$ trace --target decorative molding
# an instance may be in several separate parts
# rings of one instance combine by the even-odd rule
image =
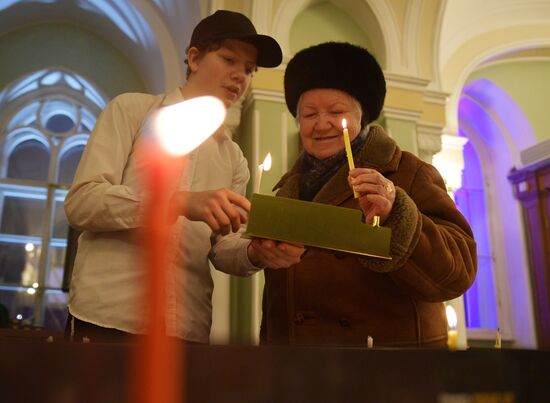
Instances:
[[[246,111],[254,101],[266,101],[279,103],[284,104],[286,103],[284,93],[270,90],[258,89],[251,88],[248,92],[242,106],[243,111]]]
[[[436,135],[440,137],[443,135],[444,131],[444,126],[430,122],[420,120],[420,121],[417,122],[417,129],[418,131],[428,135]]]
[[[500,57],[496,56],[485,61],[480,64],[479,67],[480,70],[487,67],[492,67],[498,65],[503,65],[513,63],[519,63],[542,62],[550,62],[550,56],[536,55],[531,56],[520,56],[516,57],[512,56],[506,57]]]
[[[431,160],[433,155],[439,153],[442,148],[442,139],[443,127],[439,125],[432,124],[427,122],[418,122],[416,127],[417,137],[418,150],[422,157],[428,157],[431,162]]]
[[[432,155],[432,164],[438,169],[445,181],[449,194],[451,195],[462,186],[462,172],[464,167],[463,150],[464,145],[468,142],[468,138],[444,134],[441,137],[441,152]]]
[[[468,142],[468,138],[454,135],[442,134],[441,136],[442,144],[444,145],[445,149],[462,152],[464,147]]]
[[[417,123],[422,113],[418,111],[408,110],[404,109],[400,109],[389,107],[384,107],[381,115],[385,118],[395,119],[407,121]]]
[[[521,163],[525,166],[535,164],[542,161],[550,158],[550,139],[546,139],[530,147],[524,149],[520,151]]]
[[[441,105],[446,105],[449,99],[450,95],[449,93],[438,91],[429,90],[425,90],[424,93],[424,101],[428,103],[431,103]]]
[[[407,6],[407,10],[405,16],[403,46],[401,51],[402,63],[410,73],[418,75],[418,66],[417,51],[419,39],[418,37],[419,27],[422,20],[422,0],[409,0]]]
[[[391,73],[384,73],[386,80],[388,86],[391,87],[409,90],[418,91],[424,92],[426,88],[430,82],[430,80],[416,77],[400,75]]]
[[[253,22],[258,33],[261,34],[271,34],[270,29],[272,4],[272,0],[263,0],[261,1],[250,1],[250,11],[251,19]]]

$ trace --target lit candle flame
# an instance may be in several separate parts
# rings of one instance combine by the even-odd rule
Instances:
[[[446,309],[446,314],[449,327],[452,330],[456,330],[457,326],[457,316],[455,311],[453,307],[447,304]]]
[[[189,153],[199,145],[209,136],[216,131],[223,122],[226,112],[225,106],[218,98],[210,96],[202,96],[194,98],[172,105],[163,108],[159,110],[155,117],[154,126],[162,149],[167,153],[174,156],[182,156]]]
[[[345,118],[343,118],[342,121],[342,125],[343,129],[346,129],[347,127],[347,122]]]
[[[265,158],[262,164],[261,165],[263,170],[265,171],[269,171],[271,168],[272,162],[272,158],[270,153],[268,153]]]

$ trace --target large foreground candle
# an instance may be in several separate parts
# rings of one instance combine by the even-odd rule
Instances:
[[[222,102],[213,97],[197,97],[159,110],[152,118],[152,128],[154,136],[144,141],[139,151],[144,163],[143,182],[147,201],[143,211],[143,234],[142,238],[143,260],[146,270],[145,298],[148,309],[145,313],[148,325],[147,333],[140,342],[136,383],[131,396],[132,401],[174,403],[182,400],[181,392],[184,375],[182,370],[183,344],[167,337],[166,314],[166,282],[173,264],[171,258],[175,240],[183,234],[175,234],[172,224],[179,212],[170,211],[170,199],[177,188],[184,169],[185,155],[198,146],[222,124],[225,116],[225,108]]]

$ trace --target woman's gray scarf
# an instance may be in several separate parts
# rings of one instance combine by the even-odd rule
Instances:
[[[319,191],[328,181],[347,161],[346,151],[344,149],[333,156],[320,160],[305,152],[303,154],[301,164],[300,189],[300,200],[311,201]],[[360,133],[351,143],[352,153],[355,155],[364,144],[367,137],[367,130],[363,129]]]

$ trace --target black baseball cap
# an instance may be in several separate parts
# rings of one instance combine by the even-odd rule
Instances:
[[[270,36],[258,34],[252,22],[243,14],[226,10],[219,10],[200,21],[194,29],[189,46],[192,47],[207,40],[239,39],[252,44],[258,49],[257,61],[257,65],[261,67],[276,67],[282,62],[282,52],[280,47],[276,40]]]

